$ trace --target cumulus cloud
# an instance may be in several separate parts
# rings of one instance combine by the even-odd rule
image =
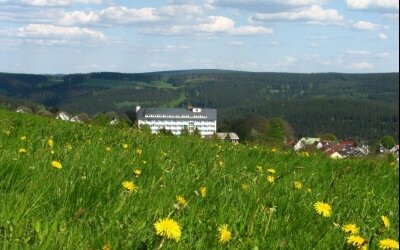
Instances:
[[[321,6],[316,5],[291,11],[282,12],[274,13],[257,13],[249,18],[254,22],[279,21],[299,21],[324,22],[336,22],[341,21],[345,18],[339,14],[337,10],[333,9],[323,9]]]
[[[385,34],[383,33],[379,33],[378,35],[378,39],[382,40],[386,40],[390,38]]]
[[[197,35],[202,34],[202,35],[213,34],[242,35],[244,36],[249,35],[253,35],[272,34],[273,30],[270,28],[259,26],[249,25],[236,27],[234,20],[223,16],[210,16],[205,18],[200,22],[196,24],[186,25],[174,25],[167,27],[149,27],[139,30],[143,33],[148,34],[179,35],[180,34],[193,34]]]
[[[349,66],[350,69],[359,70],[368,70],[373,68],[373,65],[371,63],[367,62],[359,62],[351,64]]]
[[[352,25],[353,28],[357,30],[368,31],[373,31],[378,29],[379,27],[379,25],[370,22],[364,21],[358,21]]]
[[[85,28],[75,27],[64,27],[47,24],[29,24],[22,27],[3,30],[0,31],[0,35],[6,37],[18,39],[22,39],[25,43],[41,45],[60,45],[67,44],[71,41],[86,41],[90,43],[105,41],[107,40],[105,35],[100,32]]]
[[[104,1],[100,0],[23,0],[17,1],[13,0],[15,1],[4,1],[2,2],[7,3],[22,4],[32,6],[46,7],[50,7],[67,6],[74,4],[100,4]]]
[[[322,5],[326,0],[288,0],[284,1],[278,0],[205,0],[205,4],[208,8],[223,7],[245,9],[252,11],[257,11],[274,12],[286,10],[293,8],[299,7],[303,7],[313,5]]]
[[[349,8],[354,9],[362,10],[373,9],[388,9],[386,10],[394,9],[398,10],[399,8],[399,1],[397,0],[346,0],[346,3]]]

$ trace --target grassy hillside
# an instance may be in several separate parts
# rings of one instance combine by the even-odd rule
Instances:
[[[378,139],[387,134],[392,135],[398,140],[399,134],[398,126],[399,120],[399,73],[359,74],[327,73],[310,74],[280,73],[264,73],[212,70],[189,70],[179,71],[129,74],[107,72],[65,75],[37,75],[0,73],[0,95],[6,96],[58,108],[75,114],[83,112],[93,115],[99,112],[115,111],[119,113],[134,112],[136,104],[145,107],[182,107],[189,103],[196,106],[218,109],[218,119],[221,124],[226,118],[231,120],[253,113],[269,118],[280,117],[288,121],[294,129],[298,138],[303,135],[312,136],[318,133],[333,133],[340,138],[356,137],[358,139]],[[0,97],[0,102],[10,106],[10,101]]]
[[[357,249],[346,244],[349,234],[341,230],[344,225],[354,222],[359,228],[359,234],[371,249],[378,249],[381,240],[388,238],[396,240],[399,234],[399,170],[398,165],[385,159],[375,159],[331,160],[321,155],[301,155],[258,146],[245,146],[191,138],[148,135],[139,131],[99,127],[76,124],[0,110],[0,246],[5,249],[111,249],[224,249]],[[181,227],[171,232],[171,236],[179,241],[158,236],[154,224],[165,218],[172,218]],[[317,213],[314,206],[318,201],[331,205],[331,212],[327,211],[327,217]],[[380,216],[386,216],[392,224],[386,229]],[[124,184],[133,191],[129,191],[122,184],[132,180],[137,189],[129,183]],[[180,204],[176,197],[181,195]]]

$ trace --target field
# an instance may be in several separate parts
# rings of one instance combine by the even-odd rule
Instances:
[[[384,244],[398,246],[397,242],[381,241],[385,239],[399,240],[399,170],[397,162],[392,162],[389,158],[371,159],[332,160],[320,154],[302,154],[254,145],[236,145],[210,140],[201,140],[194,137],[175,137],[147,134],[141,131],[83,125],[0,110],[0,247],[4,249],[226,249],[358,249],[357,242],[364,248],[377,249]],[[360,230],[352,229],[353,233],[363,238],[351,237],[344,229],[346,224],[355,224]],[[159,221],[169,218],[174,221]]]

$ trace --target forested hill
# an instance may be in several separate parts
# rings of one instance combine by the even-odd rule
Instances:
[[[85,112],[91,115],[100,112],[115,111],[119,113],[132,112],[136,105],[148,107],[180,107],[190,103],[195,106],[217,108],[219,121],[230,120],[252,113],[256,113],[267,117],[281,117],[289,122],[298,136],[320,133],[333,133],[342,138],[353,136],[366,139],[378,138],[385,134],[394,135],[398,140],[399,102],[399,73],[350,74],[332,73],[299,74],[295,73],[262,73],[216,70],[189,70],[187,71],[175,71],[131,74],[106,72],[82,74],[60,75],[37,75],[0,73],[0,100],[3,104],[18,103],[14,100],[38,103],[75,113]]]

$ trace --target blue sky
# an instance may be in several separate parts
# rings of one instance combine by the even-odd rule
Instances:
[[[154,0],[138,1],[114,0],[0,0],[0,72],[42,73],[77,73],[106,71],[129,72],[144,72],[187,69],[224,69],[269,72],[399,72],[399,0],[181,0],[158,1]]]

